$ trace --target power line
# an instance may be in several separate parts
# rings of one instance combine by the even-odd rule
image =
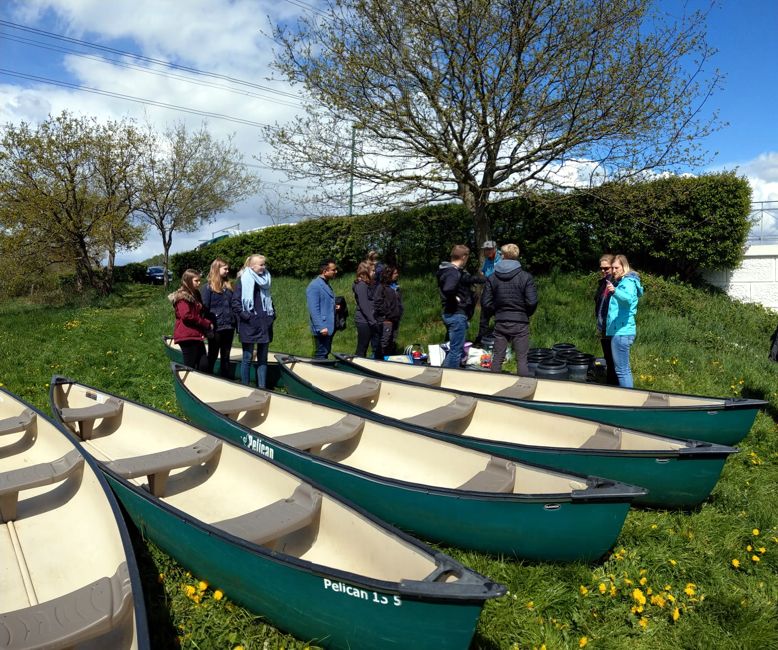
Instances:
[[[40,48],[72,55],[101,63],[142,71],[147,74],[179,80],[199,86],[223,90],[244,96],[267,100],[282,105],[299,108],[301,104],[277,98],[273,98],[246,90],[242,90],[224,85],[202,81],[192,78],[151,69],[138,65],[114,59],[109,59],[96,55],[89,54],[68,48],[44,43],[30,39],[13,36],[0,32],[0,36],[7,40]]]
[[[286,96],[292,99],[299,100],[300,96],[294,93],[275,89],[248,81],[222,74],[205,71],[191,67],[173,63],[160,59],[153,58],[122,50],[101,45],[87,41],[64,36],[56,33],[3,20],[0,20],[0,25],[7,27],[40,35],[45,37],[68,42],[114,54],[128,57],[169,68],[189,72],[200,75],[224,80],[236,84],[250,87],[272,93]]]
[[[102,90],[85,86],[14,71],[0,68],[0,74],[20,78],[26,79],[77,90],[143,104],[153,106],[175,110],[191,114],[195,114],[260,128],[275,128],[270,125],[245,119],[212,112],[199,110],[149,99]]]

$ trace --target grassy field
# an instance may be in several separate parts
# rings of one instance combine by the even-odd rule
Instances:
[[[613,552],[596,564],[557,565],[486,556],[457,549],[444,549],[462,562],[508,586],[509,596],[486,604],[472,648],[778,648],[778,446],[775,417],[778,412],[778,365],[767,360],[768,339],[776,320],[760,307],[735,304],[723,296],[647,275],[638,318],[638,338],[633,349],[633,368],[637,387],[711,395],[738,395],[768,399],[769,405],[727,466],[710,500],[694,512],[632,510]],[[53,374],[63,374],[180,416],[160,338],[171,331],[173,316],[163,288],[128,284],[106,299],[83,306],[44,306],[21,301],[0,304],[0,384],[46,411],[48,383]],[[205,585],[153,546],[136,537],[155,648],[303,648],[309,645],[282,633],[236,605],[214,585]],[[593,276],[554,275],[539,279],[540,308],[532,323],[532,345],[544,347],[564,340],[599,356],[592,315]],[[406,312],[399,334],[402,344],[440,342],[443,334],[434,280],[429,278],[402,278]],[[312,351],[304,300],[305,281],[277,278],[273,296],[279,313],[273,349],[307,355]],[[352,324],[335,338],[334,350],[353,352],[356,335]],[[335,281],[336,292],[351,298],[349,277]]]

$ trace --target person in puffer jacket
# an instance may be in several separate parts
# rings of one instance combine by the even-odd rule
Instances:
[[[501,372],[508,344],[512,344],[517,360],[517,375],[530,376],[527,359],[529,344],[529,321],[538,304],[537,293],[532,275],[523,270],[518,260],[519,248],[516,244],[508,243],[501,248],[503,259],[495,265],[494,272],[489,278],[485,285],[481,300],[482,309],[495,314],[494,344],[491,368],[492,372]]]
[[[606,327],[606,335],[612,338],[612,352],[616,374],[621,387],[633,388],[633,379],[630,362],[630,349],[636,337],[636,316],[639,299],[643,296],[644,290],[638,274],[632,271],[627,258],[623,255],[615,255],[612,265],[613,280],[607,283],[606,287],[611,296],[608,308]]]
[[[211,335],[213,331],[213,324],[205,315],[205,311],[199,289],[201,281],[201,275],[197,270],[187,269],[182,275],[180,288],[167,296],[175,311],[175,321],[173,334],[174,342],[181,348],[184,365],[205,372],[208,368],[208,363],[206,349],[204,341],[207,335]]]

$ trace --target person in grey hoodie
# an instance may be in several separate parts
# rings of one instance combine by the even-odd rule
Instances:
[[[519,248],[516,244],[508,243],[501,248],[503,259],[495,265],[494,272],[486,282],[481,300],[482,309],[490,310],[495,315],[494,344],[491,369],[493,373],[501,371],[508,344],[512,344],[517,359],[517,375],[530,376],[527,359],[529,344],[529,321],[538,306],[537,292],[532,275],[523,270],[518,260]]]

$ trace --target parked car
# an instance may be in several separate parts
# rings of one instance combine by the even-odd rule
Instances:
[[[147,282],[154,284],[164,284],[164,273],[165,275],[164,267],[158,266],[151,266],[147,268],[146,277]],[[167,271],[168,282],[172,281],[173,275],[171,271]]]

